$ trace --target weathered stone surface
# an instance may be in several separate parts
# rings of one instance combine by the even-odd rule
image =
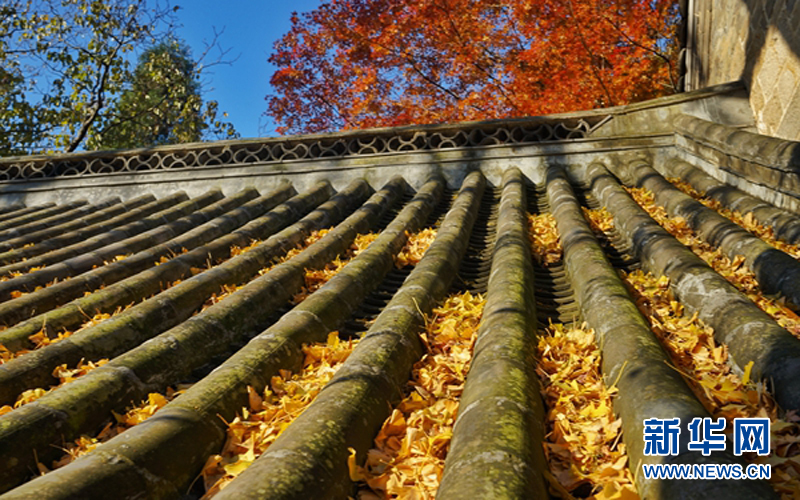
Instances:
[[[800,21],[800,11],[793,0],[694,0],[693,11],[687,17],[689,21],[688,62],[686,81],[688,90],[739,80],[744,82],[750,92],[750,101],[759,132],[792,140],[800,140],[800,94],[797,89],[800,82],[800,32],[796,29]]]
[[[670,285],[676,297],[690,311],[697,312],[700,319],[714,328],[715,339],[727,345],[734,365],[740,371],[752,360],[754,380],[769,380],[776,400],[785,410],[800,409],[800,341],[779,325],[725,279],[714,271],[701,259],[675,239],[634,202],[602,164],[593,164],[588,174],[595,195],[612,213],[617,227],[631,246],[639,255],[646,268],[655,275],[664,275],[670,277]]]
[[[535,353],[537,325],[530,248],[528,241],[524,177],[518,169],[505,171],[496,238],[486,303],[465,388],[459,403],[459,411],[441,485],[437,493],[439,499],[482,498],[544,498],[547,494],[547,484],[543,473],[547,467],[543,452],[544,411],[535,366]]]
[[[347,469],[348,446],[354,448],[360,457],[364,457],[381,425],[391,411],[391,404],[400,400],[404,386],[413,365],[423,353],[417,330],[422,325],[423,317],[443,295],[453,277],[466,248],[485,184],[483,176],[477,171],[467,176],[457,198],[439,230],[435,241],[350,356],[315,400],[279,437],[261,457],[220,493],[221,498],[343,498],[351,487]]]
[[[232,342],[241,341],[302,287],[304,270],[321,266],[347,248],[360,230],[368,228],[387,207],[387,203],[374,204],[355,213],[341,225],[297,256],[251,282],[222,302],[185,321],[213,290],[223,283],[236,284],[251,278],[275,256],[274,248],[291,238],[296,242],[310,231],[338,222],[368,194],[369,186],[362,181],[307,216],[301,227],[291,227],[252,250],[180,284],[161,294],[92,329],[89,333],[65,340],[50,347],[62,349],[72,346],[71,353],[94,359],[106,350],[117,354],[151,337],[155,337],[75,381],[14,412],[0,417],[0,489],[7,489],[24,479],[34,457],[28,451],[33,447],[41,459],[58,454],[53,446],[65,439],[71,439],[102,422],[110,410],[120,411],[127,405],[142,399],[152,390],[162,390],[226,350]],[[401,180],[378,194],[382,197],[397,197],[400,193]],[[29,433],[36,429],[36,442],[23,445]],[[161,335],[154,335],[177,323],[181,323]],[[210,285],[211,289],[204,293],[199,290]]]
[[[302,343],[324,341],[330,330],[347,318],[370,290],[374,289],[393,264],[392,256],[398,252],[407,238],[407,232],[419,229],[441,194],[443,184],[441,180],[433,180],[425,185],[415,197],[373,243],[320,289],[265,331],[256,337],[208,376],[149,420],[76,463],[16,490],[13,494],[46,495],[51,498],[88,497],[94,492],[113,487],[120,495],[133,496],[146,490],[149,498],[168,498],[185,489],[210,455],[218,451],[225,439],[225,426],[220,417],[230,421],[247,401],[247,386],[251,385],[261,392],[278,369],[296,369],[302,360]],[[327,327],[318,322],[318,316],[331,317],[334,327]],[[118,463],[116,467],[106,467],[110,463]]]
[[[676,144],[683,150],[692,155],[708,161],[713,165],[707,173],[734,185],[752,195],[792,212],[800,214],[800,143],[753,133],[686,115],[681,115],[675,120]],[[734,183],[727,181],[731,177],[736,178],[738,182]]]
[[[700,203],[676,188],[645,162],[637,161],[628,166],[628,171],[633,183],[654,193],[656,202],[665,208],[670,216],[681,217],[686,220],[690,227],[712,246],[721,248],[732,261],[737,256],[744,256],[746,264],[754,273],[762,290],[768,294],[781,294],[795,304],[800,304],[800,263],[791,256],[775,248],[722,215]]]
[[[705,195],[718,201],[724,206],[732,210],[745,214],[750,213],[761,224],[772,227],[777,238],[795,244],[800,243],[800,216],[778,208],[762,200],[714,178],[706,174],[689,163],[673,157],[662,167],[668,175],[679,178],[689,183],[697,190]]]
[[[772,498],[774,494],[766,483],[731,481],[722,486],[715,480],[693,481],[646,480],[641,472],[640,464],[661,463],[744,463],[727,452],[708,457],[682,446],[677,456],[662,457],[644,455],[643,420],[650,418],[679,418],[683,426],[696,417],[707,417],[708,413],[679,374],[670,365],[670,360],[629,294],[614,268],[610,265],[587,222],[564,174],[553,168],[547,186],[549,201],[562,238],[565,264],[585,319],[595,331],[597,343],[603,354],[602,371],[607,385],[617,384],[620,396],[614,400],[615,411],[622,420],[624,438],[640,494],[644,498],[673,498],[676,490],[686,497],[703,498],[718,493],[727,498]],[[631,226],[620,223],[620,218],[629,216],[631,212],[622,213],[624,199],[611,194],[612,190],[599,165],[593,165],[587,175],[595,194],[615,217],[618,227],[625,231]]]

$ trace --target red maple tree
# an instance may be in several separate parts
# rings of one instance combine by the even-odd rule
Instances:
[[[270,80],[276,92],[268,97],[268,112],[280,125],[278,133],[306,133],[346,129],[541,115],[616,105],[644,100],[677,91],[677,71],[679,10],[677,1],[653,0],[328,0],[313,12],[292,16],[292,29],[276,42],[269,61],[279,67]]]

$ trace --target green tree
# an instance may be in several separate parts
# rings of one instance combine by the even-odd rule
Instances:
[[[150,48],[141,55],[132,77],[132,81],[109,110],[103,129],[95,132],[88,140],[89,149],[119,149],[154,145],[183,143],[200,141],[207,133],[223,138],[231,138],[237,136],[232,124],[217,121],[217,103],[213,100],[204,105],[201,93],[200,70],[198,64],[192,59],[190,49],[176,40],[169,40]]]
[[[120,107],[127,92],[133,89],[136,73],[132,68],[135,53],[148,50],[173,37],[176,8],[158,0],[27,0],[6,0],[0,8],[0,155],[63,151],[68,152],[103,144],[101,139],[122,123],[130,125],[135,121],[121,115],[126,108]],[[208,103],[206,110],[199,113],[211,126],[199,127],[201,135],[218,130],[233,131],[224,124],[215,124],[216,103]],[[199,72],[203,67],[195,64],[194,71]],[[193,75],[194,82],[199,82],[199,76]],[[136,111],[144,114],[144,109],[140,107]]]

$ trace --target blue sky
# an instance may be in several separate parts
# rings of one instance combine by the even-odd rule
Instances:
[[[221,46],[230,49],[228,58],[239,57],[232,65],[218,65],[211,68],[205,80],[207,92],[204,98],[219,101],[219,110],[229,112],[227,120],[233,123],[243,138],[276,135],[274,122],[263,114],[268,104],[264,99],[271,89],[269,79],[276,68],[267,62],[273,43],[290,28],[290,13],[311,11],[321,4],[321,0],[263,1],[228,0],[224,1],[198,0],[188,0],[184,2],[173,2],[181,7],[177,14],[181,26],[176,33],[192,47],[193,55],[198,58],[204,50],[204,39],[210,42],[216,29],[224,32],[219,39]],[[212,52],[208,59],[213,61],[216,57]]]

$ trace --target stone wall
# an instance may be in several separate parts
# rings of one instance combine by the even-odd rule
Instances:
[[[741,79],[748,89],[755,120],[760,133],[793,140],[800,140],[800,34],[800,1],[792,0],[691,0],[688,23],[686,87],[690,90]]]
[[[511,166],[518,166],[533,182],[542,183],[547,167],[557,165],[579,171],[594,161],[609,162],[620,155],[633,154],[650,158],[666,156],[673,148],[673,135],[662,134],[654,136],[611,138],[602,137],[517,145],[501,145],[432,151],[399,152],[336,158],[322,158],[284,161],[278,163],[256,162],[243,165],[223,165],[187,169],[122,172],[81,176],[65,176],[17,181],[0,182],[0,206],[21,202],[29,206],[50,202],[61,204],[84,199],[94,203],[110,197],[120,197],[123,201],[148,193],[160,198],[181,190],[194,197],[213,189],[221,189],[225,195],[230,196],[246,188],[254,188],[263,194],[289,182],[300,192],[307,191],[315,182],[329,180],[336,189],[341,189],[357,178],[363,178],[376,189],[393,177],[400,174],[414,188],[418,188],[434,173],[442,174],[451,187],[459,186],[469,171],[481,170],[492,185],[499,185],[503,172]]]

